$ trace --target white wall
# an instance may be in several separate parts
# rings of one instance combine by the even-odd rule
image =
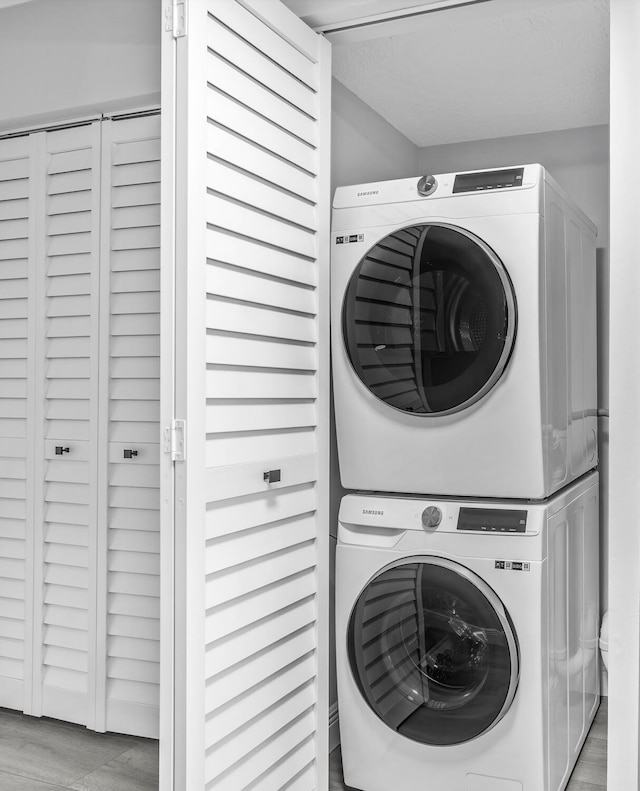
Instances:
[[[332,194],[336,187],[341,186],[417,175],[419,149],[396,129],[334,78],[332,84],[332,153],[331,182]],[[335,435],[335,424],[332,410],[331,423],[332,429],[331,452],[331,552],[332,556],[331,587],[333,592],[335,549],[338,511],[341,498],[345,492],[340,485],[339,472]],[[330,701],[334,712],[337,699],[335,676],[335,647],[333,641],[333,620],[331,628],[331,648]],[[334,747],[337,734],[333,727],[331,737]],[[330,609],[333,618],[333,600]]]
[[[608,410],[609,406],[609,177],[609,130],[607,126],[592,127],[437,146],[420,149],[419,165],[421,173],[442,173],[538,162],[544,165],[552,175],[568,192],[598,227],[597,250],[598,285],[598,328],[599,408]],[[608,605],[608,418],[599,418],[601,490],[601,606],[603,613]]]
[[[640,293],[640,254],[638,246],[639,209],[635,186],[640,178],[640,159],[638,155],[638,131],[640,127],[640,104],[636,78],[640,70],[640,4],[635,0],[611,0],[611,65],[610,80],[611,102],[611,354],[611,439],[610,562],[609,675],[609,731],[607,765],[607,787],[613,791],[620,789],[635,791],[640,787],[639,745],[640,734],[640,500],[638,493],[640,478],[640,365],[637,349],[638,321],[638,301]]]
[[[160,103],[160,64],[161,0],[34,0],[0,10],[0,131],[80,117],[97,113],[134,109]]]
[[[332,188],[374,181],[412,176],[417,174],[419,149],[399,131],[334,78],[332,85]]]

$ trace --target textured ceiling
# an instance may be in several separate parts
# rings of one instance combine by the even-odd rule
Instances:
[[[315,29],[322,30],[332,30],[357,19],[361,22],[377,17],[383,18],[389,15],[408,13],[428,7],[441,7],[463,3],[486,2],[490,0],[319,0],[283,0],[283,2],[309,25]]]
[[[476,5],[443,10],[410,20],[409,33],[397,33],[397,27],[388,29],[395,34],[383,36],[384,26],[376,25],[375,37],[348,43],[333,39],[333,75],[417,145],[425,146],[603,124],[608,123],[609,90],[609,21],[608,0],[533,0],[527,1],[493,0]]]

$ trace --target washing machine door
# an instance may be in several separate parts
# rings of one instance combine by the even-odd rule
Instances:
[[[515,694],[519,676],[519,662],[516,635],[507,611],[495,593],[482,579],[465,567],[450,560],[432,557],[416,557],[395,563],[381,571],[363,590],[352,611],[348,629],[348,656],[353,676],[364,699],[376,715],[390,728],[410,739],[430,745],[452,745],[471,740],[491,729],[507,713]]]
[[[493,250],[478,237],[461,228],[443,224],[420,224],[391,233],[368,251],[355,270],[348,285],[343,305],[343,335],[347,353],[355,373],[372,394],[392,407],[403,411],[426,416],[451,414],[467,408],[485,396],[499,380],[506,367],[515,341],[516,329],[516,300],[507,271]]]

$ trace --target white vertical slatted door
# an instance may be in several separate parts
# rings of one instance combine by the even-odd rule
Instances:
[[[35,409],[35,423],[44,429],[36,448],[35,539],[36,544],[34,621],[42,627],[34,642],[34,712],[94,727],[95,644],[96,640],[96,551],[98,504],[97,476],[98,362],[98,279],[100,203],[100,123],[45,133],[46,161],[43,179],[43,212],[39,232],[44,249],[36,276],[42,281],[40,303],[35,325],[38,344],[39,377],[44,383],[44,395]]]
[[[105,123],[103,193],[107,213],[102,232],[107,246],[102,259],[110,261],[107,283],[102,286],[108,297],[102,320],[108,325],[108,468],[106,646],[106,730],[157,738],[159,730],[160,589],[159,566],[159,398],[160,154],[160,119],[159,115],[114,121]]]
[[[27,474],[29,435],[27,421],[30,378],[28,372],[28,318],[33,299],[29,300],[29,277],[35,256],[30,208],[33,202],[33,148],[28,137],[0,141],[0,706],[20,710],[29,709],[31,673],[28,658],[30,654],[30,603],[31,582],[27,567],[27,559],[33,522],[29,508],[28,485],[32,485],[32,477]]]
[[[327,788],[328,716],[328,302],[328,144],[330,72],[330,46],[277,1],[194,0],[188,4],[188,35],[178,42],[178,107],[186,95],[186,154],[178,152],[178,211],[176,355],[176,414],[187,419],[187,459],[176,464],[176,559],[183,564],[184,601],[178,591],[176,641],[184,641],[184,689],[177,678],[176,708],[186,724],[186,740],[176,748],[176,788],[224,791],[308,791]],[[186,174],[187,204],[180,202],[181,172]],[[266,482],[264,472],[279,470],[280,482]]]

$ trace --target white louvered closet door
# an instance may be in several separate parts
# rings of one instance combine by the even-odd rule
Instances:
[[[38,255],[34,287],[37,295],[33,319],[36,375],[34,386],[35,403],[33,416],[35,437],[34,480],[34,576],[33,713],[93,726],[95,722],[96,594],[96,564],[98,509],[98,376],[99,324],[100,122],[89,125],[35,135],[37,143],[44,148],[35,212]]]
[[[29,659],[31,651],[31,588],[25,583],[31,578],[29,563],[32,553],[33,518],[28,505],[33,495],[33,476],[28,474],[30,431],[27,421],[30,388],[33,384],[33,369],[29,365],[31,355],[28,342],[28,318],[33,299],[30,289],[35,263],[35,245],[30,209],[34,202],[34,147],[28,137],[0,141],[0,706],[20,710],[30,707],[31,673]]]
[[[0,141],[0,706],[86,725],[90,728],[154,737],[158,736],[159,702],[159,221],[160,207],[159,116],[147,116],[94,123]]]
[[[187,3],[187,36],[177,40],[176,102],[176,337],[175,346],[176,418],[186,420],[186,461],[175,461],[176,677],[175,791],[309,791],[327,788],[328,718],[328,306],[329,135],[330,47],[286,8],[273,0],[192,0]],[[170,186],[171,167],[164,171]]]
[[[100,123],[59,131],[41,132],[0,142],[0,358],[0,485],[3,489],[0,511],[0,578],[2,605],[0,620],[0,705],[94,726],[96,594],[97,450],[98,408],[97,404],[99,191],[100,175]]]
[[[159,524],[159,407],[160,171],[160,119],[157,115],[103,123],[102,236],[102,259],[101,308],[103,344],[102,369],[110,373],[103,381],[101,396],[108,423],[106,430],[107,454],[104,547],[99,556],[106,558],[104,619],[104,713],[106,730],[158,738],[159,721],[159,641],[160,637]]]

